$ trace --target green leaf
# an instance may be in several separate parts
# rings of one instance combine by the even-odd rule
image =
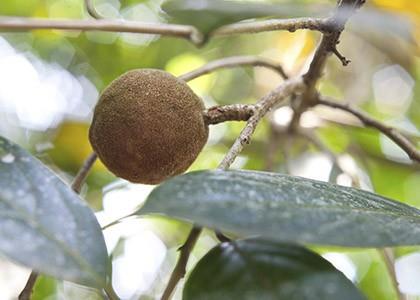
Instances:
[[[370,299],[393,300],[400,299],[397,294],[389,272],[383,257],[375,250],[370,250],[372,251],[361,253],[350,253],[349,256],[358,269],[358,273],[360,272],[363,274],[359,277],[358,284],[361,291]]]
[[[103,300],[104,298],[100,290],[94,289],[84,286],[65,281],[59,280],[51,277],[40,275],[38,277],[31,296],[31,300],[49,300],[72,299],[95,300]]]
[[[250,171],[228,171],[214,170],[195,172],[173,178],[154,189],[139,214],[153,213],[162,214],[196,223],[201,225],[244,236],[257,235],[277,240],[357,247],[376,247],[420,244],[420,210],[363,190],[339,186],[319,181],[273,173]]]
[[[193,25],[205,34],[216,28],[226,24],[232,23],[247,19],[265,17],[292,17],[309,15],[313,16],[322,12],[326,12],[332,6],[322,5],[304,5],[293,2],[278,4],[270,4],[258,2],[244,2],[220,0],[169,0],[162,5],[162,9],[177,23]]]
[[[187,281],[184,290],[184,300],[220,300],[241,299],[245,300],[264,299],[289,300],[293,299],[306,300],[327,300],[331,299],[352,300],[365,299],[357,289],[341,272],[336,270],[331,264],[320,256],[300,246],[252,239],[220,244],[212,250],[198,262]]]
[[[36,300],[55,299],[58,293],[58,284],[59,282],[55,279],[51,277],[40,275],[39,275],[33,288],[33,291],[31,296],[31,300]]]
[[[74,282],[94,287],[102,287],[106,282],[107,252],[101,229],[91,209],[63,182],[51,171],[40,162],[18,146],[0,137],[0,251],[9,258],[41,273]]]

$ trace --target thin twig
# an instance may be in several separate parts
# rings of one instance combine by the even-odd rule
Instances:
[[[169,35],[187,38],[197,45],[201,45],[205,42],[203,35],[194,26],[156,23],[147,23],[130,21],[106,20],[97,12],[91,0],[85,0],[85,5],[88,12],[95,20],[47,20],[38,18],[0,17],[0,29],[18,30],[45,29],[78,30],[84,31],[89,30],[119,32],[129,32],[151,34]],[[223,26],[212,32],[209,36],[223,36],[246,33],[255,33],[279,30],[287,30],[291,32],[301,29],[305,29],[314,30],[326,33],[331,31],[334,25],[329,19],[315,18],[296,18],[294,19],[274,19],[262,21],[250,22],[243,22],[235,23]]]
[[[247,65],[265,67],[276,71],[284,80],[289,78],[280,64],[272,60],[255,56],[234,56],[232,57],[228,57],[212,61],[195,70],[179,76],[179,78],[185,81],[190,81],[199,77],[210,73],[216,70],[224,68],[230,68]],[[247,121],[253,114],[255,109],[255,105],[234,104],[233,105],[215,106],[208,109],[204,112],[204,117],[207,124],[216,124],[228,121]]]
[[[171,296],[177,285],[180,279],[184,277],[186,273],[186,266],[191,252],[195,245],[203,228],[194,226],[188,236],[186,241],[180,249],[180,255],[176,265],[172,273],[169,281],[161,298],[161,300],[168,300]]]
[[[405,300],[405,296],[401,292],[399,288],[399,284],[397,280],[395,269],[394,261],[394,257],[392,249],[388,248],[385,248],[381,249],[377,249],[377,250],[382,257],[385,263],[387,269],[394,288],[396,293],[399,300]]]
[[[91,153],[88,157],[83,164],[78,173],[75,177],[71,186],[72,190],[79,194],[82,186],[89,172],[97,158],[96,153]],[[32,271],[24,288],[17,299],[22,300],[30,300],[31,295],[36,281],[38,276],[38,272]],[[112,299],[119,299],[117,298],[111,298]]]
[[[195,27],[187,25],[182,25],[155,23],[150,23],[133,21],[113,20],[75,20],[48,19],[34,18],[8,17],[0,17],[0,30],[20,31],[24,30],[43,29],[77,30],[84,31],[97,31],[120,32],[125,32],[151,34],[157,34],[189,39],[193,43],[200,46],[203,42],[203,36]]]
[[[97,154],[94,152],[88,156],[78,173],[75,177],[71,186],[71,187],[78,195],[81,191],[81,190],[83,183],[84,183],[89,172],[95,162],[97,158]]]
[[[375,128],[395,142],[413,161],[420,162],[420,151],[403,135],[395,129],[380,122],[374,119],[365,113],[349,106],[350,105],[342,104],[337,102],[331,101],[328,98],[324,97],[317,100],[317,104],[319,104],[342,110],[352,114],[356,117],[367,127]]]
[[[273,60],[256,56],[232,56],[212,61],[199,68],[195,70],[180,76],[179,78],[185,81],[189,81],[201,76],[212,72],[219,69],[226,68],[231,68],[241,66],[247,66],[245,65],[263,67],[271,69],[278,73],[283,79],[287,79],[288,77],[283,68],[280,64]]]
[[[34,271],[32,271],[29,277],[25,286],[21,292],[18,297],[19,300],[30,300],[32,294],[33,288],[36,282],[38,275],[38,273]]]
[[[101,227],[101,228],[103,231],[117,224],[118,224],[127,218],[132,217],[137,215],[137,212],[134,212],[127,215],[121,217]]]
[[[98,19],[103,19],[103,17],[96,9],[93,3],[93,0],[85,0],[85,6],[87,11],[93,18]]]
[[[203,117],[206,124],[211,125],[217,124],[228,121],[247,121],[254,114],[255,110],[255,105],[237,104],[230,105],[216,106],[210,108],[203,112]]]
[[[330,24],[325,19],[317,18],[296,18],[292,19],[273,19],[261,21],[247,22],[242,22],[226,25],[219,28],[214,31],[209,35],[214,36],[224,36],[237,34],[252,33],[257,33],[271,31],[286,30],[292,32],[302,29],[306,29],[318,31],[323,32],[327,32],[331,30]]]
[[[250,144],[251,137],[260,121],[266,114],[270,110],[286,98],[297,92],[305,86],[300,78],[296,78],[287,80],[273,91],[259,100],[255,106],[253,106],[253,113],[248,120],[246,125],[218,167],[218,169],[225,170],[229,168],[239,154],[243,149],[245,144]],[[220,232],[216,230],[216,236],[223,242],[231,240],[225,236]]]
[[[330,28],[333,28],[333,31],[323,33],[322,39],[317,48],[308,70],[303,76],[305,82],[307,86],[307,89],[300,99],[298,105],[294,109],[294,114],[291,122],[289,128],[292,131],[298,127],[301,115],[306,109],[314,104],[317,98],[316,86],[322,75],[328,57],[333,53],[339,53],[336,47],[337,47],[341,33],[344,29],[346,23],[353,13],[363,5],[364,0],[339,0],[335,12],[333,16],[325,21],[330,24]]]
[[[249,144],[251,137],[260,121],[267,113],[269,111],[275,107],[282,101],[293,94],[303,90],[306,87],[301,78],[288,79],[278,87],[262,98],[256,105],[254,113],[245,126],[240,135],[235,141],[233,145],[228,152],[219,166],[220,169],[228,169],[237,156],[242,150],[245,144]]]
[[[346,118],[341,115],[333,114],[327,114],[323,112],[318,113],[320,114],[317,113],[317,115],[323,123],[324,122],[334,124],[345,127],[356,128],[364,128],[364,126],[362,122],[356,117],[355,118],[352,114],[352,117]],[[420,133],[415,133],[411,131],[409,131],[403,128],[394,128],[397,130],[404,136],[410,140],[420,142]]]
[[[281,139],[281,137],[279,133],[276,129],[276,125],[273,119],[274,118],[270,118],[269,125],[269,137],[267,142],[268,142],[267,146],[265,147],[266,151],[264,156],[265,158],[264,166],[264,170],[269,172],[273,171],[276,164],[276,158],[277,150],[279,146]]]

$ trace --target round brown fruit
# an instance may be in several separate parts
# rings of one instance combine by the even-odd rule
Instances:
[[[208,136],[208,127],[205,123],[202,115],[204,107],[203,102],[189,87],[185,82],[164,71],[152,69],[139,69],[127,72],[115,80],[104,90],[95,109],[92,123],[89,133],[89,138],[95,152],[108,169],[116,175],[132,182],[148,184],[157,184],[168,178],[183,172],[191,165],[206,143]]]

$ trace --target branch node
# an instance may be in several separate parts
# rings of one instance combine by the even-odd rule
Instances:
[[[234,105],[216,106],[212,107],[207,110],[203,112],[203,117],[206,124],[211,125],[217,124],[228,121],[246,121],[253,115],[255,111],[255,105],[237,104],[232,104]]]
[[[348,59],[340,53],[336,47],[334,46],[331,50],[331,51],[341,62],[343,66],[346,66],[352,61]],[[336,42],[339,43],[339,41]]]
[[[178,282],[185,276],[186,272],[186,266],[188,262],[189,257],[200,235],[203,228],[194,226],[190,232],[184,244],[178,249],[180,253],[178,261],[172,273],[169,281],[161,298],[161,300],[169,300],[172,294],[175,289]]]
[[[203,35],[200,31],[193,27],[191,28],[191,32],[188,38],[192,43],[198,47],[202,47],[206,42],[207,41]]]
[[[243,137],[241,139],[241,143],[242,145],[246,145],[250,144],[250,137],[248,136]]]

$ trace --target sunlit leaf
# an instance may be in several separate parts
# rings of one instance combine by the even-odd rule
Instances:
[[[96,287],[104,286],[106,280],[107,252],[103,236],[99,225],[93,213],[75,193],[50,170],[24,150],[4,138],[0,138],[0,251],[9,258],[37,271],[48,275],[86,285]]]
[[[241,299],[245,300],[266,299],[288,300],[293,299],[306,300],[317,300],[342,299],[355,300],[364,298],[351,282],[340,272],[335,269],[331,264],[320,256],[300,246],[265,241],[254,239],[244,240],[224,243],[211,250],[197,265],[187,280],[184,291],[184,300],[220,300]]]
[[[355,189],[307,179],[279,174],[253,171],[213,171],[193,172],[170,180],[157,187],[149,196],[145,205],[138,214],[157,213],[193,222],[205,226],[245,236],[257,235],[272,239],[320,244],[362,247],[375,247],[420,244],[420,211],[414,208],[363,190]]]

